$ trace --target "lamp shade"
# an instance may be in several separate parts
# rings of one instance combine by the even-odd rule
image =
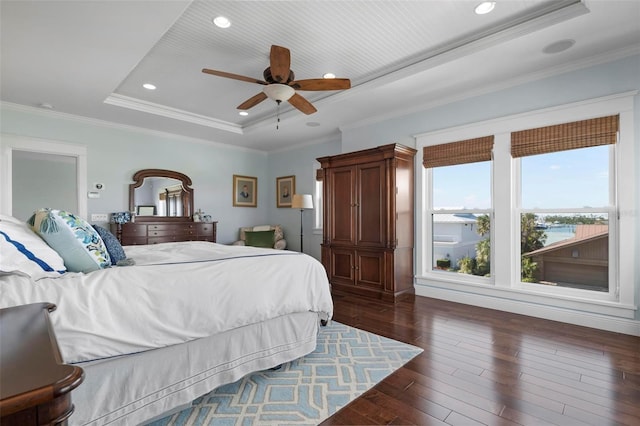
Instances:
[[[313,209],[313,204],[312,195],[308,194],[294,194],[292,199],[292,203],[291,208],[304,209]]]

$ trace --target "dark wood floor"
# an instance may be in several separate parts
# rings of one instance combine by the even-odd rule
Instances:
[[[392,304],[349,296],[334,296],[334,320],[423,348],[424,352],[327,420],[322,425],[386,424],[449,425],[613,425],[640,425],[640,338],[417,296]]]

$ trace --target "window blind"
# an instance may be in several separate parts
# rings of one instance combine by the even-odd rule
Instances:
[[[619,126],[619,115],[615,115],[531,129],[511,133],[511,154],[514,158],[573,149],[583,148],[616,143]]]
[[[446,166],[491,160],[494,141],[494,135],[488,136],[425,147],[423,149],[423,167],[428,168]]]

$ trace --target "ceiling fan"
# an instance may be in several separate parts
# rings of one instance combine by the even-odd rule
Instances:
[[[295,91],[311,91],[342,90],[351,88],[350,80],[343,78],[295,80],[294,72],[290,68],[290,50],[284,47],[272,45],[270,52],[270,66],[263,71],[264,81],[231,73],[203,68],[203,73],[264,85],[263,91],[245,101],[236,108],[244,111],[251,108],[268,98],[275,100],[279,104],[286,100],[293,106],[305,114],[313,114],[317,110],[309,101]]]

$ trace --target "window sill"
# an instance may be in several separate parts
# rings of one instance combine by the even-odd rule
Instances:
[[[431,293],[437,290],[441,295],[448,293],[451,298],[446,299],[475,305],[504,310],[539,317],[536,311],[543,310],[554,310],[561,316],[543,316],[544,318],[561,320],[563,311],[575,313],[583,313],[630,319],[635,317],[636,306],[614,301],[594,300],[570,296],[553,294],[515,288],[496,287],[488,280],[481,282],[477,279],[473,281],[454,279],[435,273],[416,277],[416,294],[433,297]],[[522,309],[515,311],[510,308],[517,306]],[[478,301],[478,296],[485,298]]]

